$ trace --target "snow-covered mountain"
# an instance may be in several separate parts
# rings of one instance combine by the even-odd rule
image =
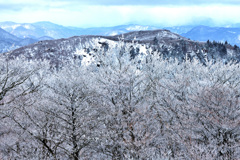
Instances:
[[[29,23],[24,23],[6,22],[1,22],[0,25],[1,28],[14,35],[20,38],[32,38],[37,39],[41,37],[46,36],[56,38],[60,38],[67,37],[68,35],[68,31],[65,30],[65,27],[49,22],[45,22]]]
[[[91,35],[112,36],[122,34],[134,31],[147,30],[154,30],[163,28],[158,26],[140,25],[134,24],[109,27],[82,28],[74,27],[70,27],[58,25],[50,22],[23,23],[7,22],[0,22],[0,27],[6,31],[20,38],[28,38],[37,39],[41,37],[53,37],[48,40],[53,39],[68,38],[74,36],[87,35]],[[164,29],[170,30],[172,32],[176,33],[193,40],[201,41],[214,40],[218,42],[223,42],[227,41],[231,44],[240,46],[240,24],[232,24],[225,27],[219,27],[197,26],[191,25],[181,26],[165,27]]]
[[[120,35],[112,36],[77,36],[66,39],[51,40],[41,41],[35,44],[23,47],[7,53],[5,53],[11,57],[22,55],[28,58],[33,59],[49,59],[52,63],[56,64],[60,64],[62,60],[75,59],[79,59],[87,63],[92,59],[94,59],[94,55],[99,48],[99,47],[103,47],[107,49],[113,48],[117,46],[123,39],[125,44],[131,46],[131,45],[136,47],[131,49],[130,53],[132,57],[138,54],[150,54],[148,49],[158,52],[162,57],[167,59],[172,58],[176,58],[180,61],[182,61],[187,57],[192,58],[194,57],[198,59],[203,63],[205,62],[206,58],[209,60],[221,60],[225,62],[232,60],[240,61],[240,50],[238,47],[234,47],[228,44],[214,43],[208,42],[198,42],[190,40],[179,35],[171,32],[167,30],[156,30],[152,31],[136,31]]]
[[[189,38],[193,40],[202,41],[207,41],[207,40],[220,42],[224,43],[226,41],[231,44],[233,45],[237,44],[236,45],[240,46],[240,28],[219,27],[217,27],[199,26],[195,27],[193,29],[186,33],[180,34],[183,36]]]
[[[31,44],[37,42],[37,40],[29,38],[22,39],[15,36],[11,34],[0,28],[0,53],[6,52],[17,48]]]
[[[85,28],[67,27],[59,25],[49,22],[25,23],[3,22],[0,25],[4,30],[12,34],[15,38],[14,42],[9,43],[5,40],[1,42],[0,52],[4,52],[26,45],[39,41],[58,39],[62,38],[66,38],[75,36],[79,36],[86,37],[81,35],[100,35],[100,37],[105,36],[109,36],[108,38],[123,34],[125,36],[129,35],[125,33],[128,33],[134,31],[139,31],[141,32],[133,32],[136,33],[145,33],[141,31],[151,31],[151,33],[155,33],[152,30],[156,30],[160,28],[158,27],[143,25],[124,25],[112,27]],[[222,27],[193,26],[177,26],[173,27],[167,27],[165,28],[184,37],[189,38],[193,40],[205,42],[207,40],[219,42],[223,42],[227,41],[231,44],[240,46],[240,28]],[[15,43],[20,41],[21,39],[22,43]],[[135,39],[132,36],[131,39]],[[143,36],[142,38],[147,38]],[[58,40],[61,42],[62,40]]]
[[[189,32],[189,31],[195,27],[197,26],[189,25],[183,25],[185,26],[180,26],[166,27],[164,29],[170,30],[170,31],[181,35],[181,34]]]
[[[18,41],[21,39],[11,34],[0,28],[0,39],[3,40],[4,39],[6,41],[10,41],[8,42],[14,41]]]
[[[131,25],[124,25],[112,27],[107,27],[105,33],[103,33],[103,35],[108,36],[112,36],[126,33],[134,31],[141,31],[152,30],[161,29],[158,27],[143,25],[137,25],[133,24]],[[96,27],[95,29],[97,29]]]
[[[37,39],[40,37],[46,36],[54,38],[54,39],[67,38],[74,36],[87,35],[100,35],[111,36],[129,32],[133,31],[148,30],[152,30],[159,29],[159,27],[148,26],[140,25],[125,25],[110,27],[105,27],[87,28],[67,27],[59,25],[49,22],[24,23],[7,22],[0,22],[0,27],[10,33],[18,37],[23,38],[32,38]]]
[[[63,38],[67,38],[75,36],[86,35],[93,35],[112,36],[129,32],[134,31],[146,30],[150,30],[159,29],[156,27],[151,26],[135,25],[124,25],[112,27],[107,27],[87,28],[67,27],[59,25],[49,22],[24,23],[7,22],[0,22],[0,27],[16,38],[15,43],[11,42],[10,44],[5,44],[5,42],[0,45],[0,53],[9,51],[20,47],[26,45],[37,42],[37,41],[50,40]],[[20,44],[16,43],[17,42],[21,40],[23,40]]]
[[[34,38],[38,38],[43,36],[47,36],[52,37],[56,39],[63,38],[68,38],[73,36],[88,35],[97,35],[112,36],[120,34],[127,33],[133,31],[148,30],[152,30],[161,29],[162,27],[159,26],[141,25],[136,24],[122,25],[110,27],[100,27],[88,28],[68,27],[59,25],[49,22],[24,23],[6,22],[0,22],[0,27],[7,31],[8,32],[18,37],[23,38],[27,37]],[[178,34],[186,33],[196,26],[192,26],[188,25],[189,26],[181,26],[167,27],[163,28]]]

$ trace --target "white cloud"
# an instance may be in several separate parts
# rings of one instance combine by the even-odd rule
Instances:
[[[176,6],[178,5],[170,6],[162,6],[140,5],[136,6],[130,5],[84,5],[78,1],[74,0],[52,0],[48,2],[45,0],[40,1],[22,0],[22,6],[20,5],[20,9],[5,10],[1,12],[0,21],[32,22],[41,21],[49,21],[67,26],[89,27],[108,26],[112,26],[130,23],[135,23],[149,25],[154,25],[169,26],[189,24],[193,22],[196,23],[200,23],[206,18],[211,19],[218,24],[236,23],[240,21],[238,17],[240,14],[240,5],[192,5],[190,6],[186,5]],[[17,0],[9,0],[9,3],[17,4]]]

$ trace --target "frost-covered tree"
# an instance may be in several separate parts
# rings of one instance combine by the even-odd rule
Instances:
[[[0,71],[0,105],[2,106],[10,103],[17,99],[17,98],[28,94],[38,89],[39,85],[38,81],[34,81],[35,79],[33,78],[37,72],[41,69],[41,66],[38,66],[36,62],[27,62],[24,58],[20,58],[13,60],[9,59],[5,57],[1,56],[0,59],[0,66],[1,64]]]
[[[195,157],[206,159],[238,159],[239,155],[240,148],[239,143],[240,133],[240,129],[238,124],[240,120],[239,118],[240,114],[239,95],[239,64],[230,64],[224,65],[220,62],[213,64],[208,64],[208,67],[201,68],[207,71],[202,73],[194,84],[195,88],[194,92],[189,96],[190,100],[188,108],[192,118],[189,124],[192,129],[188,133],[193,133],[191,137],[191,142],[194,142],[192,146],[194,149],[194,153]]]
[[[2,59],[0,81],[1,88],[0,123],[0,159],[129,159],[237,159],[240,155],[240,107],[239,100],[240,70],[239,64],[227,63],[220,61],[209,62],[206,58],[204,65],[194,58],[188,59],[187,55],[184,60],[166,59],[163,54],[149,48],[144,52],[138,48],[139,44],[129,44],[120,41],[116,46],[112,44],[107,49],[99,47],[88,51],[92,56],[88,63],[81,63],[77,60],[68,61],[60,68],[55,69],[48,66],[44,67],[44,62],[39,63],[20,59],[6,61]]]
[[[128,46],[120,43],[117,47],[107,52],[103,52],[97,55],[96,61],[101,63],[95,74],[95,82],[98,87],[98,91],[102,98],[99,104],[107,110],[102,120],[104,124],[101,146],[99,146],[99,150],[108,157],[115,159],[145,159],[154,153],[154,146],[152,146],[155,136],[155,130],[159,130],[155,126],[151,125],[152,116],[148,113],[149,107],[145,99],[145,94],[144,90],[146,86],[145,81],[145,77],[141,68],[143,67],[145,58],[140,55],[135,56],[135,58],[131,60],[131,56],[129,53],[133,46]]]
[[[1,66],[0,83],[1,87],[0,92],[1,97],[0,100],[0,142],[1,140],[0,148],[0,152],[3,156],[3,157],[7,156],[12,159],[17,157],[22,159],[21,155],[19,154],[20,148],[23,144],[29,140],[27,137],[29,134],[24,130],[27,126],[25,120],[29,115],[24,113],[26,109],[32,108],[32,105],[35,100],[33,100],[34,95],[39,92],[42,88],[43,77],[44,75],[45,67],[49,67],[47,62],[28,61],[23,58],[12,59],[8,59],[2,56],[1,57]],[[26,148],[30,146],[27,144]]]
[[[96,108],[96,98],[98,97],[95,93],[93,85],[95,84],[91,79],[91,74],[83,66],[81,67],[77,64],[73,63],[68,65],[58,72],[53,75],[48,81],[45,99],[48,99],[47,103],[43,106],[42,110],[48,117],[52,122],[54,126],[51,130],[51,132],[56,135],[53,137],[55,141],[62,142],[58,144],[59,151],[66,155],[70,159],[80,159],[89,154],[91,150],[93,151],[92,145],[94,144],[94,138],[98,136],[96,132],[99,126],[98,118],[101,113],[101,109]]]

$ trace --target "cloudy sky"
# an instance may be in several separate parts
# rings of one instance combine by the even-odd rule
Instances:
[[[240,0],[0,0],[0,22],[7,21],[12,21],[22,23],[30,23],[40,21],[51,21],[51,22],[66,26],[87,27],[92,27],[113,26],[127,24],[156,25],[154,26],[171,26],[195,24],[212,25],[226,25],[236,23],[240,23]]]

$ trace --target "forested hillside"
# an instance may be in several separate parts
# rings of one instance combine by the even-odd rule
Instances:
[[[93,59],[84,65],[82,60],[74,59],[63,61],[62,67],[55,68],[46,60],[40,59],[34,60],[17,57],[16,59],[0,56],[0,159],[6,160],[11,159],[71,159],[75,160],[83,159],[196,159],[223,160],[227,159],[236,160],[240,157],[240,73],[239,63],[230,62],[226,63],[220,60],[210,61],[205,55],[205,65],[196,58],[189,59],[187,53],[184,60],[180,63],[177,58],[165,59],[160,53],[149,48],[144,54],[138,54],[131,58],[131,49],[137,46],[124,44],[121,40],[116,46],[107,49],[103,47],[97,49]]]
[[[177,34],[171,32],[167,30],[152,30],[150,31],[137,31],[115,36],[91,36],[87,35],[83,36],[77,36],[65,39],[52,40],[40,41],[37,43],[14,50],[4,54],[10,57],[14,57],[23,56],[29,59],[36,59],[40,60],[47,59],[53,64],[58,65],[62,65],[63,60],[79,59],[84,62],[88,62],[95,57],[98,53],[99,47],[104,48],[106,50],[113,48],[119,44],[122,40],[124,43],[124,45],[129,46],[130,53],[133,59],[137,55],[145,54],[152,51],[158,52],[165,59],[176,59],[181,62],[185,60],[186,56],[191,59],[198,59],[201,63],[205,63],[206,58],[211,61],[219,61],[228,62],[235,61],[240,62],[240,49],[237,45],[233,46],[227,43],[219,43],[215,41],[199,42],[188,39]]]

